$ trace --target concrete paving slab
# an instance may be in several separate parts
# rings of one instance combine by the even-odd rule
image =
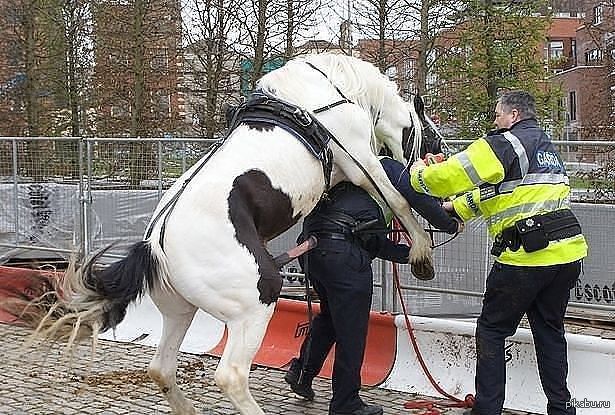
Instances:
[[[23,350],[23,345],[30,332],[22,328],[0,324],[0,415],[141,415],[170,414],[170,408],[155,385],[146,374],[148,364],[154,353],[154,348],[139,345],[101,340],[93,360],[88,345],[78,346],[71,362],[64,353],[61,345],[46,345],[40,348]],[[330,380],[316,379],[314,386],[317,396],[314,402],[306,402],[297,398],[289,389],[283,379],[284,371],[257,366],[251,373],[251,389],[254,396],[267,414],[326,415],[330,391]],[[178,362],[178,384],[203,415],[229,415],[237,413],[212,380],[218,358],[181,353]],[[433,399],[374,387],[363,389],[362,394],[364,401],[383,405],[386,415],[408,414],[413,415],[423,414],[425,410],[409,410],[402,408],[405,402],[415,399]],[[463,413],[462,409],[445,408],[443,401],[437,401],[436,406],[443,415],[457,415]],[[524,415],[524,412],[504,411],[504,415]]]

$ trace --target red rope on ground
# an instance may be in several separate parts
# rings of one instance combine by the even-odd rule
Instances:
[[[406,326],[412,345],[422,369],[424,373],[436,391],[449,400],[447,403],[438,403],[439,405],[447,407],[469,408],[473,407],[474,401],[474,396],[468,393],[464,399],[458,398],[448,393],[439,385],[430,372],[426,364],[420,351],[413,327],[409,318],[405,303],[402,294],[398,267],[396,263],[392,263],[393,271],[397,293],[401,304]],[[423,399],[417,399],[405,403],[403,408],[410,409],[426,409],[422,415],[441,415],[440,409],[435,408],[435,402]],[[402,232],[394,232],[393,241],[400,243]],[[393,225],[394,229],[399,230],[403,229],[395,218]],[[403,231],[403,236],[406,242],[411,246],[411,242],[407,234]]]

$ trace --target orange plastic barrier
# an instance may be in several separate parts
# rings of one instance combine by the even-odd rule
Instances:
[[[32,299],[38,295],[43,287],[42,281],[31,277],[42,274],[51,276],[54,273],[30,269],[11,267],[0,266],[0,302],[5,299],[19,295],[23,295],[25,298]],[[17,317],[5,311],[0,306],[0,323],[7,323],[14,324],[20,322]]]
[[[261,346],[254,359],[254,363],[268,367],[281,368],[289,364],[292,358],[298,356],[301,344],[308,331],[309,324],[307,314],[307,304],[303,301],[280,299],[269,325]],[[383,382],[388,376],[395,362],[397,343],[397,332],[392,315],[372,312],[370,316],[366,349],[361,375],[363,385],[374,386]],[[334,348],[329,355],[319,376],[329,378],[331,377]],[[221,356],[227,336],[226,331],[218,345],[207,353],[216,356]],[[314,304],[314,313],[319,312],[318,304]]]

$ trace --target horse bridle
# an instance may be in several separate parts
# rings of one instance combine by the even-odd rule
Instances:
[[[311,63],[307,61],[304,62],[313,69],[320,73],[335,89],[342,99],[331,104],[318,108],[312,111],[316,114],[326,111],[339,105],[347,103],[354,105],[359,105],[354,102],[346,97],[338,87],[330,79],[323,71]],[[373,119],[373,127],[375,128],[380,118],[381,110],[379,109],[376,115]]]

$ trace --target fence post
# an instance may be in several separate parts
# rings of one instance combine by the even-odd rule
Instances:
[[[390,311],[386,309],[388,305],[389,286],[387,277],[386,272],[386,263],[384,260],[380,260],[380,264],[381,286],[381,300],[380,311]]]
[[[182,149],[181,153],[182,157],[182,174],[187,171],[186,164],[186,160],[187,146],[186,141],[182,141]]]
[[[92,143],[90,139],[86,139],[86,165],[87,173],[85,183],[83,202],[84,219],[83,236],[83,253],[84,257],[88,256],[91,250],[91,243],[92,243],[90,231],[90,224],[92,197],[91,189],[92,185],[92,176],[93,172],[92,165]]]
[[[158,199],[160,200],[162,197],[162,193],[163,185],[162,187],[163,179],[163,163],[162,159],[163,153],[163,149],[162,140],[158,140]]]
[[[80,137],[78,145],[78,172],[79,176],[78,187],[79,216],[79,251],[84,254],[86,242],[85,244],[86,235],[85,230],[86,226],[85,223],[86,219],[85,206],[84,181],[86,177],[84,162],[84,138]]]
[[[19,200],[18,169],[17,146],[17,142],[15,138],[13,138],[12,143],[12,153],[13,173],[14,195],[14,199],[15,225],[15,246],[19,245]]]

